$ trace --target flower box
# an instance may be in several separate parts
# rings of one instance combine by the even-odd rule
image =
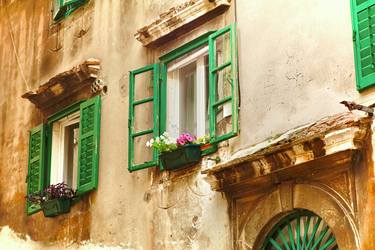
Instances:
[[[61,214],[68,213],[70,212],[71,203],[71,199],[62,198],[60,199],[55,199],[46,201],[41,204],[41,207],[43,211],[45,217],[54,217]]]
[[[160,160],[165,170],[175,170],[183,167],[187,167],[195,164],[199,162],[201,158],[201,152],[200,145],[196,144],[189,144],[182,146],[175,150],[176,151],[169,152],[165,152],[160,155]]]

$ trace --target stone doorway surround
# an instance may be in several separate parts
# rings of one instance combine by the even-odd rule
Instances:
[[[309,210],[319,216],[328,224],[335,236],[340,250],[361,249],[360,226],[364,209],[362,201],[366,199],[366,184],[369,177],[368,172],[371,155],[371,130],[372,118],[356,115],[348,112],[325,118],[312,124],[300,127],[233,154],[230,159],[213,167],[203,170],[213,190],[224,192],[228,199],[231,222],[233,249],[260,249],[268,233],[279,220],[296,209],[304,209]]]

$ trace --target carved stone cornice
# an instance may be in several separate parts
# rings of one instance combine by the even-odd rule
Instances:
[[[150,46],[155,47],[168,40],[176,37],[193,29],[199,25],[209,20],[225,11],[230,5],[231,0],[189,0],[182,4],[172,8],[158,16],[160,17],[150,24],[140,28],[134,36],[139,41],[145,46]]]
[[[343,113],[337,115],[325,118],[317,122],[291,130],[275,138],[271,138],[264,142],[240,151],[235,154],[227,161],[210,168],[202,171],[203,174],[207,174],[207,179],[210,183],[213,190],[229,192],[229,193],[238,192],[245,189],[251,190],[255,186],[258,188],[265,187],[280,182],[312,175],[326,174],[331,172],[338,168],[345,168],[351,165],[357,154],[362,148],[371,128],[372,118],[368,117],[358,117],[351,113]]]
[[[22,95],[22,97],[27,99],[34,104],[43,111],[50,109],[52,107],[57,106],[72,97],[85,88],[90,89],[92,83],[97,79],[100,68],[100,60],[93,58],[87,60],[81,64],[76,66],[71,69],[61,73],[53,77],[45,83],[39,86],[36,90],[30,91]]]

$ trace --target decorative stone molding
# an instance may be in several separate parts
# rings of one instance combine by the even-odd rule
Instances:
[[[61,73],[57,75],[52,78],[47,82],[39,86],[36,90],[28,92],[22,95],[22,97],[27,99],[34,104],[41,110],[47,110],[51,107],[55,106],[60,103],[67,99],[71,98],[85,88],[88,88],[90,94],[91,93],[90,89],[93,82],[97,79],[100,68],[100,60],[91,58],[67,71]]]
[[[190,0],[182,4],[172,8],[158,16],[160,17],[150,24],[140,28],[134,36],[139,41],[145,46],[155,47],[167,40],[172,39],[184,33],[186,33],[203,23],[224,12],[230,5],[231,0]]]
[[[355,160],[358,152],[362,148],[371,129],[372,118],[368,117],[360,117],[350,113],[344,113],[325,118],[319,121],[287,132],[277,137],[243,150],[235,154],[227,161],[202,171],[203,174],[207,174],[207,180],[210,182],[212,190],[223,191],[230,193],[241,192],[245,190],[254,190],[254,182],[259,187],[269,187],[270,185],[297,178],[303,178],[308,175],[317,175],[331,171],[336,167],[346,167],[351,165],[353,160]]]

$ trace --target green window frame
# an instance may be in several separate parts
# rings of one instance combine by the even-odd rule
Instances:
[[[85,4],[88,0],[53,0],[53,20],[57,22],[68,16],[77,9],[81,6]]]
[[[354,56],[356,76],[356,81],[357,89],[360,91],[369,87],[373,86],[375,83],[375,30],[374,26],[375,22],[375,0],[351,0],[351,8],[352,24],[353,34]]]
[[[29,141],[29,153],[27,183],[27,194],[41,191],[50,184],[51,169],[52,141],[52,129],[53,123],[69,115],[78,111],[80,112],[79,136],[78,143],[78,157],[77,180],[77,194],[82,195],[92,190],[97,189],[98,185],[99,152],[100,134],[101,100],[99,95],[88,100],[79,102],[74,104],[60,112],[57,113],[48,118],[46,123],[38,126],[30,130]],[[26,202],[26,211],[28,215],[35,213],[40,211],[40,206],[36,206]]]
[[[218,143],[236,136],[239,132],[238,120],[239,106],[238,69],[236,30],[236,25],[232,24],[217,31],[210,31],[178,48],[164,55],[159,58],[160,62],[130,72],[129,83],[129,137],[128,146],[129,156],[128,169],[130,172],[155,166],[159,166],[162,171],[163,169],[158,160],[158,152],[153,149],[153,160],[139,164],[134,164],[135,144],[134,137],[141,136],[147,134],[153,134],[155,138],[166,131],[167,111],[167,65],[172,61],[202,46],[207,45],[209,53],[209,117],[210,139],[212,147],[203,152],[203,155],[216,152]],[[154,117],[152,126],[153,128],[146,131],[135,132],[134,126],[135,122],[134,107],[152,101],[154,102]],[[134,91],[137,84],[135,76],[151,70],[153,70],[153,96],[147,99],[135,101],[134,97]],[[216,117],[219,107],[227,103],[231,103],[231,123],[232,127],[230,132],[220,135],[217,132],[217,122]],[[230,68],[230,72],[228,79],[230,86],[230,95],[220,98],[217,97],[216,88],[217,74]],[[216,41],[225,36],[229,36],[229,55],[226,61],[219,65],[216,57],[217,52]]]

